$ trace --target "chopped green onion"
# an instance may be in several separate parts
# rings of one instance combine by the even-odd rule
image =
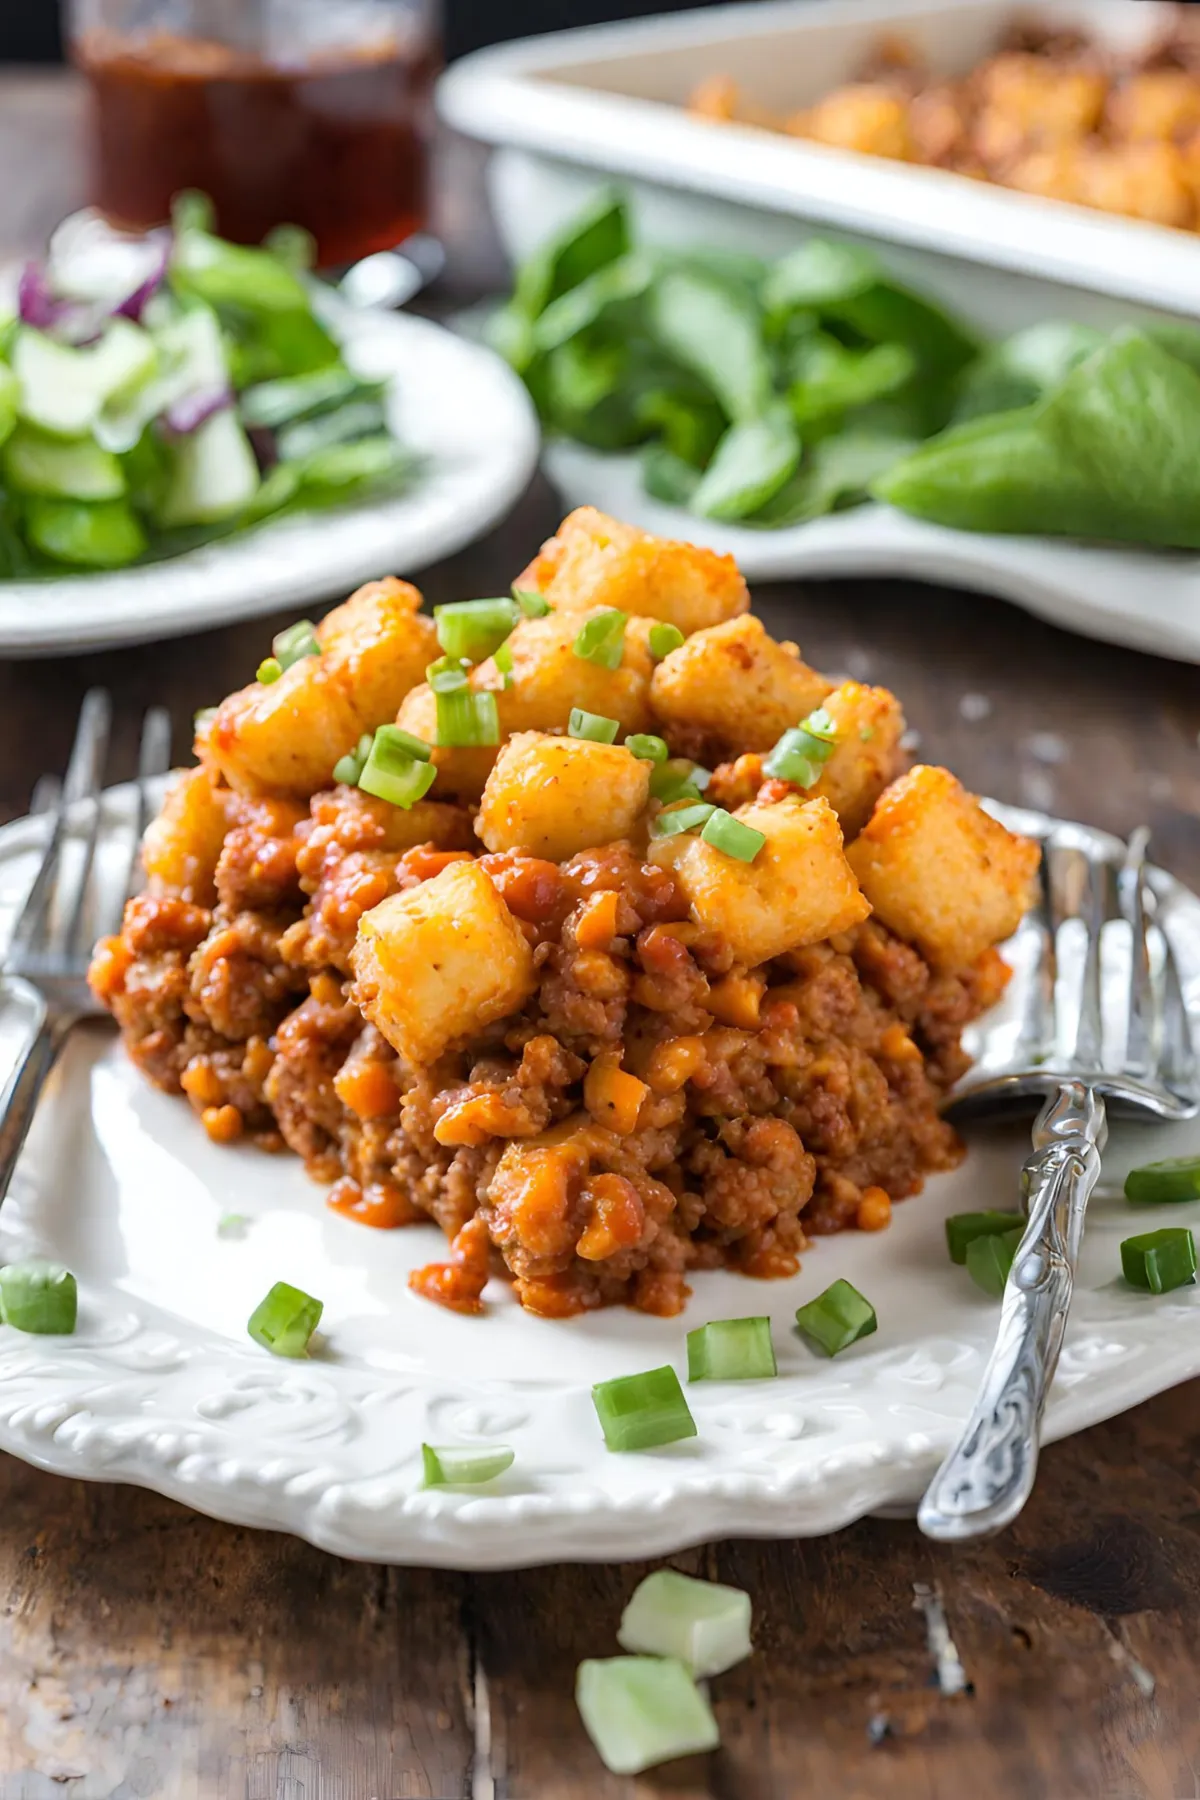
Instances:
[[[489,1450],[460,1446],[438,1447],[421,1444],[425,1487],[445,1485],[474,1485],[490,1481],[511,1467],[515,1459],[515,1451],[501,1445]]]
[[[297,662],[311,656],[319,657],[321,652],[313,623],[308,620],[301,620],[277,634],[272,643],[272,650],[283,671]]]
[[[813,711],[796,727],[784,732],[763,764],[765,774],[806,789],[814,785],[819,780],[823,766],[831,757],[837,741],[837,723],[823,706]]]
[[[698,800],[711,780],[710,772],[686,759],[671,759],[653,769],[650,784],[650,795],[666,804],[683,799]]]
[[[757,1379],[775,1377],[777,1370],[769,1317],[763,1316],[710,1322],[687,1333],[688,1381],[702,1380]]]
[[[437,770],[430,760],[430,747],[422,740],[394,726],[385,725],[376,730],[357,783],[361,790],[407,810],[426,794],[436,779]]]
[[[751,1597],[741,1589],[693,1578],[672,1569],[661,1569],[643,1579],[624,1610],[617,1635],[621,1647],[629,1652],[678,1658],[698,1680],[720,1674],[751,1654]]]
[[[493,659],[496,669],[504,676],[504,686],[507,690],[512,685],[513,665],[512,651],[510,642],[506,640],[497,649],[494,653]]]
[[[338,760],[333,769],[333,780],[352,786],[357,785],[373,744],[374,738],[373,734],[368,732],[361,736],[354,750]],[[422,741],[414,738],[413,742],[419,743]]]
[[[22,1332],[41,1335],[66,1335],[74,1332],[77,1318],[77,1285],[75,1276],[63,1266],[47,1259],[32,1258],[0,1267],[0,1320]]]
[[[436,691],[437,729],[437,745],[444,747],[482,747],[498,745],[500,741],[499,719],[495,696],[491,691]]]
[[[438,605],[433,610],[439,643],[447,656],[481,662],[494,653],[509,635],[521,615],[517,603],[512,599],[502,597]]]
[[[833,1356],[863,1337],[877,1331],[877,1319],[874,1307],[848,1282],[840,1278],[814,1300],[797,1310],[796,1323],[802,1334]]]
[[[748,863],[753,862],[766,841],[765,834],[739,820],[723,808],[712,808],[701,834],[704,841],[733,859]]]
[[[518,588],[514,586],[511,593],[526,618],[538,618],[546,616],[551,610],[547,601],[538,593],[532,590]]]
[[[1004,1234],[1024,1226],[1024,1215],[1018,1212],[996,1211],[982,1211],[951,1215],[945,1219],[945,1228],[948,1252],[952,1261],[959,1265],[966,1264],[969,1243],[979,1236]]]
[[[258,666],[256,673],[257,680],[264,685],[269,685],[279,680],[283,672],[283,666],[277,658],[272,656],[262,660]]]
[[[604,1765],[611,1772],[626,1776],[689,1754],[716,1749],[720,1743],[719,1731],[708,1702],[681,1661],[671,1658],[634,1656],[586,1660],[578,1666],[575,1698],[584,1725]]]
[[[968,1274],[978,1287],[996,1299],[1003,1294],[1015,1255],[1024,1233],[1024,1220],[1020,1225],[1002,1233],[987,1233],[975,1236],[966,1247],[965,1263]]]
[[[1200,1156],[1192,1155],[1160,1161],[1131,1170],[1125,1180],[1124,1191],[1126,1199],[1138,1203],[1174,1203],[1200,1199]]]
[[[435,694],[447,694],[460,692],[467,688],[469,664],[463,659],[444,656],[426,667],[426,680]]]
[[[665,763],[669,755],[668,745],[662,738],[651,734],[636,733],[626,736],[623,743],[637,759],[648,761],[657,766]]]
[[[287,1283],[277,1281],[251,1316],[247,1328],[252,1339],[276,1355],[294,1358],[304,1357],[307,1353],[310,1339],[320,1320],[323,1310],[323,1303]]]
[[[863,725],[859,731],[859,739],[863,742],[869,742],[875,737],[875,727],[871,725]]]
[[[573,653],[580,658],[614,672],[621,666],[627,617],[623,611],[606,607],[588,619],[574,640]]]
[[[715,809],[706,802],[693,803],[662,812],[655,818],[651,826],[651,836],[658,839],[696,830],[704,825]]]
[[[648,637],[648,643],[651,656],[656,661],[660,661],[685,642],[684,633],[672,623],[659,622],[652,625]]]
[[[619,730],[619,721],[575,707],[571,710],[567,732],[570,737],[610,745],[614,742]]]
[[[217,1224],[217,1234],[219,1238],[240,1239],[245,1238],[247,1228],[252,1221],[247,1215],[234,1212],[229,1212],[222,1215]]]
[[[1154,1293],[1167,1292],[1193,1282],[1197,1271],[1197,1254],[1192,1232],[1184,1228],[1165,1228],[1159,1231],[1125,1239],[1120,1246],[1122,1269],[1125,1278],[1132,1286]]]
[[[608,1449],[614,1451],[634,1451],[648,1449],[696,1435],[696,1427],[674,1368],[668,1365],[648,1372],[617,1378],[592,1386],[592,1396]]]

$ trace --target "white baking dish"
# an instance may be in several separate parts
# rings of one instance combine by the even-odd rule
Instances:
[[[688,115],[683,106],[697,81],[717,71],[730,73],[749,97],[779,111],[800,108],[851,76],[880,33],[895,30],[915,42],[937,72],[964,71],[989,50],[1015,9],[1008,0],[775,0],[561,33],[482,50],[450,68],[439,87],[439,107],[450,124],[503,150],[493,163],[493,199],[507,249],[518,258],[575,208],[596,182],[616,178],[628,186],[641,235],[652,242],[705,241],[775,254],[817,229],[891,246],[887,262],[989,328],[1009,330],[1052,312],[1105,324],[1139,310],[1200,315],[1200,237],[992,187],[952,174],[831,149],[748,126],[716,124]],[[1161,31],[1174,9],[1151,0],[1042,0],[1037,16],[1084,26],[1109,43],[1137,47]]]

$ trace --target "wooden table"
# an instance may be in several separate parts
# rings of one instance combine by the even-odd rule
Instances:
[[[169,1800],[398,1800],[399,1796],[472,1796],[472,1800],[593,1800],[658,1793],[725,1800],[1189,1800],[1200,1794],[1200,1381],[1048,1450],[1035,1499],[1016,1527],[994,1543],[955,1552],[930,1546],[910,1523],[865,1521],[831,1538],[788,1544],[727,1542],[671,1558],[675,1566],[742,1585],[755,1597],[758,1654],[717,1684],[723,1750],[633,1782],[607,1777],[581,1731],[572,1700],[572,1668],[583,1655],[606,1653],[620,1609],[645,1566],[569,1566],[479,1576],[353,1565],[283,1536],[233,1529],[140,1490],[57,1480],[0,1457],[0,1800],[144,1796]],[[814,663],[896,687],[928,760],[949,762],[972,787],[1123,831],[1149,821],[1158,859],[1200,885],[1200,683],[1195,670],[1071,637],[1001,603],[909,583],[779,584],[755,596],[770,628],[797,637]],[[0,817],[22,812],[37,773],[62,766],[82,691],[97,680],[112,688],[118,711],[115,776],[130,773],[137,718],[152,699],[169,702],[182,757],[193,711],[244,680],[284,616],[141,649],[0,666]],[[29,248],[80,195],[76,93],[66,77],[24,75],[0,79],[0,256]],[[498,591],[556,521],[553,497],[539,481],[501,530],[421,578],[432,600]],[[472,153],[445,147],[443,214],[460,291],[496,279]],[[973,1690],[951,1698],[938,1691],[914,1585],[937,1583]]]

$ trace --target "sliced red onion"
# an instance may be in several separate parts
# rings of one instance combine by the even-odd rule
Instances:
[[[173,435],[184,436],[191,434],[216,413],[231,407],[234,402],[234,393],[227,384],[196,389],[172,402],[163,415],[163,427]]]
[[[70,311],[70,303],[60,300],[51,292],[43,265],[31,260],[22,266],[18,284],[18,310],[22,322],[41,330],[47,330],[56,324],[66,311]]]
[[[154,244],[158,259],[155,265],[128,297],[113,309],[115,315],[123,316],[140,323],[143,310],[148,302],[158,290],[165,279],[169,264],[172,240],[170,232],[160,231],[149,234],[148,241]]]

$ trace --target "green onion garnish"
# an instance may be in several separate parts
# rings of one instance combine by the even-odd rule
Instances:
[[[343,756],[334,766],[332,773],[335,781],[351,786],[357,785],[373,744],[373,734],[365,733],[359,740],[354,750]]]
[[[574,640],[573,651],[577,657],[612,671],[621,667],[627,616],[623,611],[606,607],[588,619]]]
[[[498,745],[500,741],[500,729],[495,695],[487,690],[474,692],[465,690],[436,692],[437,744],[443,747],[482,747]]]
[[[421,1444],[425,1487],[445,1485],[474,1485],[489,1481],[507,1470],[515,1461],[515,1452],[504,1445],[487,1450],[461,1446],[437,1447]]]
[[[0,1267],[0,1320],[18,1330],[31,1334],[52,1335],[74,1333],[77,1317],[77,1285],[75,1276],[63,1266],[47,1259],[32,1258]]]
[[[521,615],[517,602],[507,596],[439,605],[433,609],[439,643],[447,656],[481,662],[494,653],[509,635]]]
[[[976,1237],[987,1235],[1000,1235],[1024,1226],[1024,1217],[1020,1212],[983,1211],[951,1215],[945,1219],[945,1228],[948,1252],[952,1261],[960,1266],[966,1263],[968,1246]]]
[[[512,685],[513,663],[511,643],[507,640],[496,649],[493,659],[496,668],[504,677],[504,686],[506,690]]]
[[[652,821],[651,836],[658,839],[695,830],[703,826],[715,810],[712,806],[704,802],[682,806],[661,813]]]
[[[287,1283],[277,1282],[251,1315],[247,1328],[252,1339],[276,1355],[294,1358],[304,1357],[307,1353],[310,1339],[320,1320],[323,1310],[323,1303]]]
[[[660,661],[685,642],[684,633],[672,623],[658,622],[652,626],[648,635],[648,644],[651,656],[656,661]]]
[[[673,1658],[631,1656],[582,1661],[576,1675],[576,1701],[584,1726],[607,1770],[627,1776],[685,1755],[717,1748],[721,1738],[710,1707],[683,1663]]]
[[[381,726],[375,733],[357,783],[361,790],[407,810],[426,794],[436,779],[437,770],[430,760],[430,747],[422,740],[394,726]]]
[[[966,1270],[975,1284],[992,1297],[997,1298],[1003,1294],[1014,1258],[1024,1232],[1024,1220],[1019,1225],[1003,1233],[984,1233],[973,1238],[967,1246],[965,1256]]]
[[[669,760],[655,767],[650,779],[650,795],[666,804],[683,799],[698,800],[711,780],[711,772],[685,759],[679,758]]]
[[[1127,1176],[1124,1187],[1125,1197],[1133,1203],[1174,1203],[1200,1199],[1200,1156],[1193,1155],[1164,1160],[1132,1169]]]
[[[647,1372],[614,1379],[592,1386],[592,1396],[608,1449],[614,1451],[633,1451],[649,1449],[698,1434],[675,1370],[669,1365]]]
[[[272,642],[272,650],[282,669],[286,670],[295,663],[310,656],[320,656],[321,652],[312,620],[301,620],[275,636]]]
[[[216,1230],[218,1238],[227,1239],[244,1239],[252,1220],[249,1216],[235,1212],[226,1212],[218,1221]]]
[[[763,1316],[710,1322],[687,1333],[688,1381],[704,1380],[757,1379],[775,1377],[777,1370],[769,1317]]]
[[[837,723],[823,706],[813,711],[796,727],[784,732],[763,764],[764,772],[774,778],[784,780],[806,789],[814,785],[819,778],[823,767],[832,754],[837,742]]]
[[[619,721],[575,707],[570,713],[568,731],[570,737],[608,745],[614,743],[619,730]]]
[[[751,1597],[741,1589],[696,1579],[671,1569],[661,1569],[643,1579],[624,1610],[617,1636],[621,1647],[630,1652],[676,1658],[687,1666],[695,1679],[701,1679],[720,1674],[751,1654]]]
[[[277,658],[273,656],[261,660],[256,672],[256,679],[263,685],[269,685],[279,680],[283,672],[283,666]]]
[[[797,1327],[805,1336],[832,1356],[837,1354],[861,1338],[877,1331],[877,1319],[874,1307],[848,1282],[840,1278],[814,1300],[796,1311]]]
[[[1122,1269],[1125,1279],[1134,1287],[1154,1293],[1164,1293],[1193,1282],[1198,1269],[1195,1242],[1191,1231],[1184,1228],[1165,1228],[1159,1231],[1125,1239],[1120,1246]]]
[[[426,667],[426,680],[435,694],[451,694],[467,689],[469,664],[463,659],[444,656]]]
[[[550,606],[543,596],[533,590],[521,589],[514,586],[512,590],[513,597],[526,618],[538,618],[546,616],[550,611]]]
[[[636,758],[658,765],[665,764],[669,755],[668,746],[663,738],[650,734],[635,733],[625,737],[624,744]]]
[[[701,834],[703,840],[730,857],[746,863],[752,863],[766,841],[765,834],[739,820],[723,808],[712,808]]]

